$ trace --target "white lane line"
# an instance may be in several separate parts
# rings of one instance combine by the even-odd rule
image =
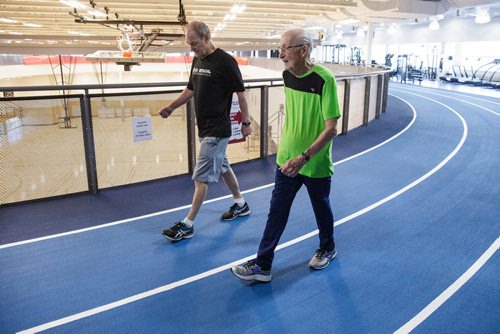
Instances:
[[[500,237],[498,237],[473,265],[452,284],[414,317],[400,328],[393,333],[398,334],[404,334],[409,333],[418,326],[450,298],[469,280],[474,276],[495,253],[500,247]]]
[[[457,93],[453,93],[449,95],[454,95],[455,97],[459,97],[463,98],[465,97],[474,99],[480,101],[496,105],[500,105],[500,103],[492,101],[492,100],[485,99],[483,98],[479,98],[466,93],[462,94]],[[468,96],[463,96],[466,95]],[[491,97],[494,98],[496,97]],[[446,96],[445,94],[444,96]]]
[[[487,111],[495,115],[500,117],[500,113],[496,112],[495,111],[485,107],[479,105],[460,98],[453,97],[446,95],[430,91],[427,91],[424,93],[431,94],[455,100],[472,105],[476,107]],[[398,89],[394,89],[395,91],[404,92],[408,93],[409,91],[410,90]],[[500,105],[500,103],[493,102],[488,100],[478,99],[480,100],[488,102],[495,104]]]
[[[226,270],[235,265],[249,260],[255,258],[256,254],[249,256],[219,267],[154,289],[120,300],[85,311],[31,328],[25,330],[19,333],[35,333],[66,324],[70,322],[101,313],[160,293],[171,290],[176,288],[210,276]],[[451,153],[440,163],[430,171],[409,185],[377,202],[336,222],[335,227],[342,224],[366,213],[396,197],[419,184],[443,167],[460,149],[463,145],[467,136],[467,125],[464,119],[455,111],[451,108],[437,101],[434,101],[450,110],[458,116],[462,122],[463,128],[463,134],[459,143]],[[318,230],[316,230],[279,245],[275,250],[279,250],[293,245],[318,234]],[[426,97],[420,96],[427,99]]]
[[[407,101],[403,99],[402,98],[392,94],[389,95],[391,95],[407,104],[412,111],[412,119],[408,125],[405,128],[395,135],[391,137],[385,141],[371,148],[354,155],[346,158],[334,164],[334,165],[338,165],[350,160],[358,157],[378,148],[392,141],[401,135],[409,129],[415,122],[417,118],[417,114],[415,108]]]
[[[27,244],[50,239],[86,232],[99,229],[144,219],[177,211],[190,208],[191,204],[182,206],[149,214],[139,216],[117,221],[81,229],[46,236],[7,244],[0,245],[0,250],[3,249]],[[240,192],[243,194],[256,191],[273,186],[275,183],[262,186]],[[217,201],[231,197],[233,195],[228,195],[204,201],[203,204],[211,203]]]
[[[417,91],[421,93],[432,91],[439,91],[456,96],[465,97],[470,98],[489,103],[497,105],[500,105],[500,103],[484,98],[480,98],[476,95],[482,95],[480,96],[488,97],[494,99],[498,99],[498,97],[492,95],[478,94],[474,92],[470,92],[451,90],[440,88],[424,86],[398,85],[398,88],[393,89],[405,89]]]
[[[223,271],[227,270],[233,266],[251,259],[257,255],[253,255],[213,269],[163,286],[123,299],[104,305],[79,313],[44,324],[18,332],[19,333],[36,333],[81,319],[119,307],[151,296],[171,290],[176,288],[202,279],[216,274]]]
[[[0,250],[8,248],[61,237],[81,233],[131,222],[178,211],[191,208],[191,204],[183,206],[139,216],[117,221],[81,229],[31,239],[0,245]],[[401,131],[385,141],[371,148],[334,163],[335,166],[365,154],[386,144],[395,139],[408,130],[414,123],[417,117],[415,109],[412,105],[403,99],[396,96],[395,97],[400,99],[404,102],[411,108],[413,115],[412,119],[408,125]],[[274,182],[269,184],[246,190],[241,192],[243,194],[250,193],[274,186]],[[232,197],[232,195],[228,195],[204,201],[203,204],[206,204]]]

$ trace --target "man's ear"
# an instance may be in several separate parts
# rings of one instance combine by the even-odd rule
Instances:
[[[302,56],[304,58],[308,59],[307,54],[308,50],[307,49],[305,49],[309,47],[305,46],[301,48]]]

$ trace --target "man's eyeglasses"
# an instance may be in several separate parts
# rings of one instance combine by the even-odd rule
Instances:
[[[285,46],[287,45],[281,46],[278,48],[279,52],[285,52],[293,48],[302,47],[306,45],[303,44],[299,44],[301,45],[297,45]]]

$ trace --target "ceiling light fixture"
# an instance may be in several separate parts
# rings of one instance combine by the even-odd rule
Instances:
[[[17,23],[18,21],[12,19],[6,18],[0,18],[0,22],[9,23]]]
[[[69,7],[74,8],[82,9],[86,9],[88,8],[87,5],[83,4],[78,1],[74,0],[60,0],[61,3]]]
[[[43,26],[39,24],[29,23],[23,23],[24,26],[36,28],[42,27]]]
[[[235,14],[239,14],[246,10],[246,5],[241,3],[239,3],[234,5],[233,6],[230,11],[230,13]]]
[[[488,12],[488,10],[480,10],[475,17],[475,23],[478,24],[485,24],[490,22],[490,16]]]
[[[229,12],[224,16],[223,21],[223,22],[216,25],[214,29],[214,33],[223,29],[226,27],[226,22],[228,21],[232,21],[236,19],[238,14],[241,14],[246,9],[246,5],[241,3],[240,3],[233,5]],[[215,37],[215,34],[212,34],[212,37]]]
[[[429,25],[429,29],[432,31],[435,31],[440,29],[440,26],[438,21],[437,20],[433,20]]]
[[[391,35],[395,34],[397,31],[397,26],[395,24],[391,24],[387,30],[387,33]]]

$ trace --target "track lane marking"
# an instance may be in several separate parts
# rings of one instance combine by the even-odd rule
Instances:
[[[472,105],[476,107],[487,111],[495,115],[500,117],[500,113],[496,112],[495,111],[477,104],[470,102],[466,100],[455,97],[453,97],[434,92],[428,91],[424,92],[426,93],[436,95],[446,98],[452,99],[455,100]],[[410,90],[398,89],[391,89],[393,90],[401,92],[410,93],[411,89]],[[500,105],[500,103],[498,103],[491,101],[486,100],[477,98],[477,99],[498,105]]]
[[[144,219],[156,216],[170,213],[185,209],[189,209],[192,204],[189,204],[178,207],[161,211],[117,221],[103,224],[81,229],[35,238],[6,244],[0,245],[0,250],[32,243],[71,235],[100,229]],[[334,165],[338,165],[355,158],[368,153],[383,146],[397,138],[409,129],[415,122],[417,115],[415,109],[407,102],[405,101],[411,109],[413,114],[412,119],[408,125],[398,133],[386,140],[366,150],[334,163]],[[261,186],[240,192],[243,194],[250,193],[274,186],[274,183]],[[232,195],[228,195],[219,197],[204,201],[203,205],[232,197]]]
[[[399,88],[393,88],[396,89],[403,88],[411,90],[418,91],[422,93],[422,91],[428,92],[433,91],[438,91],[445,92],[452,95],[457,96],[470,98],[490,103],[497,105],[500,105],[500,103],[490,100],[493,99],[498,99],[498,97],[492,95],[475,93],[476,92],[469,92],[453,90],[450,90],[442,88],[427,86],[402,85],[397,82]],[[477,95],[483,96],[483,98],[477,97]],[[492,99],[486,99],[490,97]]]
[[[396,334],[404,334],[409,333],[413,330],[425,320],[450,298],[481,269],[484,265],[496,252],[500,247],[500,237],[498,237],[490,246],[468,270],[463,274],[437,297],[416,315],[400,328],[393,333]]]
[[[168,291],[187,284],[191,283],[227,270],[233,266],[255,258],[256,254],[254,254],[243,258],[196,275],[150,290],[110,303],[59,319],[24,330],[18,333],[34,333],[56,327],[110,310],[160,293]],[[425,174],[405,187],[377,202],[367,207],[337,221],[334,226],[338,226],[362,215],[382,205],[414,187],[428,178],[439,170],[456,155],[465,142],[468,132],[467,124],[461,115],[451,108],[438,101],[417,94],[407,93],[436,102],[452,112],[461,120],[463,128],[463,133],[460,141],[451,153],[435,167]],[[318,234],[318,229],[279,245],[275,250],[279,250],[291,246]],[[414,107],[407,101],[397,96],[396,97],[407,103],[415,113]]]

